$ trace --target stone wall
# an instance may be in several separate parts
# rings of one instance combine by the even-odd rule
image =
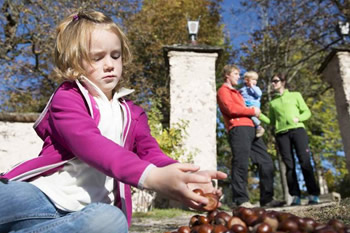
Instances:
[[[325,81],[329,82],[334,89],[338,123],[339,123],[342,140],[346,157],[347,168],[350,173],[350,49],[334,49],[330,54],[325,61],[320,70]]]
[[[183,120],[188,122],[188,127],[186,128],[188,135],[184,140],[184,145],[187,150],[195,154],[193,159],[195,164],[199,165],[204,170],[217,170],[216,149],[216,99],[215,66],[218,55],[217,51],[179,51],[170,49],[168,53],[170,82],[170,105],[171,109],[170,116],[170,124],[171,126]]]
[[[6,171],[16,164],[20,162],[37,156],[41,149],[42,145],[42,141],[36,134],[33,128],[33,123],[11,122],[4,121],[0,121],[0,173]]]

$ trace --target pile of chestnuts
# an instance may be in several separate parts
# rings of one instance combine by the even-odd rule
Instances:
[[[212,194],[205,194],[200,190],[195,190],[196,193],[208,197],[209,203],[202,208],[207,211],[207,215],[200,215],[198,214],[191,217],[188,226],[182,226],[177,229],[177,231],[163,233],[270,233],[274,232],[279,233],[350,233],[350,226],[345,226],[341,221],[334,219],[329,220],[328,223],[320,223],[309,217],[299,217],[290,213],[271,210],[266,210],[262,208],[253,208],[239,207],[232,210],[232,215],[227,212],[218,210],[218,197]]]

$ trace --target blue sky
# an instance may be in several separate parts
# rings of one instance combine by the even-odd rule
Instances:
[[[239,0],[223,0],[222,7],[222,12],[223,22],[225,25],[225,30],[229,35],[231,39],[232,45],[236,48],[243,42],[247,41],[249,38],[249,33],[257,26],[258,22],[257,17],[256,19],[257,14],[254,9],[247,11],[238,16],[232,14],[230,9],[241,9],[240,5]]]

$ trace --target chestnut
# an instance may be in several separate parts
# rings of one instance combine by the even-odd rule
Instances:
[[[253,210],[255,213],[257,215],[262,218],[264,215],[266,211],[265,209],[256,207],[257,208],[253,208]]]
[[[200,225],[205,224],[209,224],[209,221],[207,217],[203,216],[199,216],[198,219],[199,226]]]
[[[200,195],[201,196],[205,195],[204,194],[203,190],[198,188],[199,189],[194,189],[193,192]]]
[[[226,224],[229,229],[232,229],[232,226],[235,225],[240,225],[245,227],[245,228],[247,227],[246,223],[239,218],[239,217],[234,216],[232,217],[231,217],[227,223],[228,224]]]
[[[222,225],[215,225],[213,230],[212,233],[225,233],[228,229],[227,230],[226,226]]]
[[[282,231],[290,232],[293,231],[297,231],[298,229],[298,223],[295,221],[291,219],[286,219],[280,223],[278,229]]]
[[[248,232],[247,227],[239,224],[235,224],[229,228],[233,231],[231,232],[238,233],[246,233]]]
[[[202,208],[207,211],[212,211],[216,209],[217,209],[219,203],[219,199],[218,196],[212,193],[206,193],[204,194],[203,195],[203,196],[208,198],[209,202]]]
[[[213,223],[214,221],[214,219],[216,215],[219,211],[216,209],[212,211],[210,211],[207,213],[207,217],[209,221],[209,223]]]
[[[257,224],[254,228],[255,232],[258,233],[269,233],[273,232],[272,229],[272,228],[269,224],[262,222],[264,223]]]
[[[328,221],[327,225],[331,226],[334,229],[338,232],[339,232],[343,231],[345,227],[344,223],[339,220],[333,219],[332,219]]]
[[[203,190],[199,189],[194,189],[193,192],[201,196],[207,197],[209,202],[202,208],[206,211],[211,211],[215,210],[218,206],[219,202],[219,197],[216,195],[212,193],[204,193]]]
[[[253,210],[249,208],[241,207],[239,207],[238,211],[238,215],[244,222],[245,218],[246,218],[254,214],[255,214]]]
[[[327,225],[325,226],[324,227],[315,229],[315,231],[313,232],[318,233],[339,233],[330,226]]]
[[[198,225],[199,225],[199,221],[198,220],[200,216],[201,215],[195,215],[190,218],[189,226],[192,227]]]
[[[208,224],[202,224],[204,225],[200,225],[197,231],[199,233],[211,233],[214,227],[212,225]]]
[[[195,225],[197,226],[193,226],[191,229],[191,233],[198,233],[200,226],[201,225]]]
[[[307,217],[301,219],[304,221],[301,221],[298,223],[299,227],[300,230],[304,232],[310,232],[314,231],[316,225],[316,221],[314,219]]]
[[[281,222],[285,221],[287,219],[292,216],[294,216],[292,214],[283,212],[281,212],[277,214],[278,221]]]
[[[268,224],[272,228],[272,232],[275,232],[277,230],[279,223],[275,215],[272,215],[266,214],[263,219],[263,222]]]
[[[254,213],[255,214],[251,215],[244,219],[245,223],[249,226],[253,226],[257,224],[257,222],[258,224],[260,219],[259,216]]]
[[[220,212],[216,215],[214,219],[214,223],[217,225],[221,225],[225,226],[230,219],[231,217],[228,213],[221,211],[223,212]]]
[[[191,231],[190,227],[186,226],[181,226],[178,230],[177,232],[180,233],[191,233]]]

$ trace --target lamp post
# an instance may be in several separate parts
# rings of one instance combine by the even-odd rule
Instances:
[[[339,21],[336,27],[336,31],[339,37],[340,37],[344,40],[347,40],[347,38],[345,38],[350,36],[350,24],[349,22],[345,22]]]
[[[187,22],[187,26],[191,42],[191,44],[196,45],[197,43],[197,36],[199,29],[199,19],[194,21],[192,20],[188,20]]]

